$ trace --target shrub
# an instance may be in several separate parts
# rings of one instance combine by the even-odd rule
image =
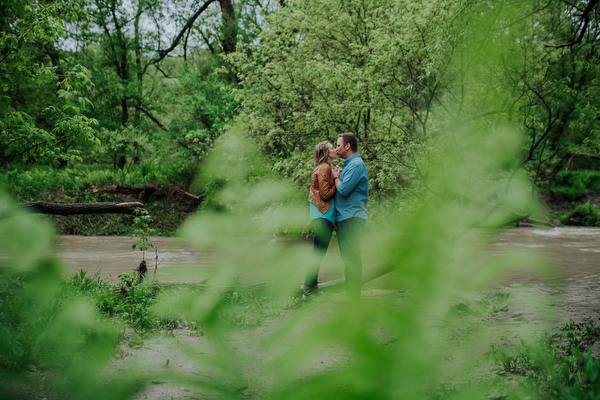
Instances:
[[[600,192],[600,172],[594,171],[581,170],[579,171],[562,171],[558,173],[549,188],[551,190],[565,192],[573,196],[577,196],[587,192]]]
[[[491,353],[496,361],[501,363],[505,371],[512,374],[516,373],[525,377],[523,382],[524,388],[539,394],[540,398],[553,399],[594,399],[600,397],[600,361],[592,356],[592,346],[600,337],[600,327],[586,320],[580,323],[569,322],[562,328],[562,332],[554,335],[544,335],[537,343],[531,344],[521,341],[521,348],[515,353],[507,353],[495,350]]]
[[[570,213],[563,217],[561,222],[567,225],[580,226],[587,226],[589,227],[600,226],[600,211],[595,205],[588,203],[576,205],[575,209]]]

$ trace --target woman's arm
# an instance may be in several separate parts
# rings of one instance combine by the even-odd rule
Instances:
[[[319,194],[322,200],[325,201],[329,200],[335,193],[336,189],[334,180],[331,168],[328,164],[321,167],[317,173],[318,184],[319,188]]]

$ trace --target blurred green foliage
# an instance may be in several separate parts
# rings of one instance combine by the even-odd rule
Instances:
[[[210,291],[185,290],[163,291],[157,282],[141,282],[138,274],[121,275],[118,288],[80,272],[65,283],[61,266],[52,256],[52,231],[40,219],[15,209],[5,193],[0,194],[1,385],[8,388],[24,369],[53,371],[48,384],[59,397],[79,399],[130,399],[150,381],[147,374],[132,368],[128,374],[107,374],[126,325],[142,332],[188,323],[205,333],[207,351],[187,352],[201,373],[188,376],[167,370],[153,378],[200,389],[213,398],[249,397],[282,399],[329,398],[422,399],[445,375],[441,363],[478,346],[475,334],[466,347],[440,346],[452,324],[448,317],[456,294],[489,288],[509,271],[527,269],[543,276],[552,272],[548,261],[528,252],[480,262],[481,251],[515,215],[540,215],[531,178],[553,169],[558,155],[581,148],[590,124],[595,124],[595,64],[586,65],[578,54],[569,55],[530,41],[542,30],[561,27],[547,36],[554,41],[565,39],[572,15],[560,1],[538,10],[537,3],[481,2],[338,2],[298,1],[270,16],[263,33],[226,60],[234,64],[243,84],[231,98],[224,76],[178,65],[183,89],[174,107],[151,95],[154,88],[175,85],[172,77],[145,79],[143,85],[135,74],[114,76],[99,62],[93,76],[104,79],[96,88],[94,103],[113,87],[99,111],[104,147],[95,153],[88,147],[81,150],[109,164],[110,174],[93,164],[52,171],[42,166],[21,171],[11,165],[2,176],[9,187],[18,188],[22,199],[63,186],[83,191],[100,182],[167,182],[185,177],[199,157],[204,161],[195,188],[207,196],[200,211],[178,232],[200,249],[215,249],[218,254]],[[392,271],[388,283],[397,290],[391,297],[350,302],[340,294],[322,295],[307,303],[298,301],[298,272],[302,273],[310,257],[309,248],[281,239],[305,229],[307,216],[306,192],[296,190],[307,185],[313,144],[322,138],[334,142],[337,132],[355,130],[373,182],[371,215],[362,244],[381,256]],[[265,299],[286,299],[287,318],[250,346],[241,346],[239,327],[259,327],[270,311],[264,311]],[[251,273],[267,286],[259,296],[231,290],[233,277]],[[151,131],[146,112],[166,112],[170,123]],[[472,364],[453,367],[453,375],[465,379],[484,360],[474,360]],[[498,398],[492,381],[477,384],[476,395]],[[478,319],[468,328],[482,337],[493,327]],[[565,119],[548,127],[543,118],[554,109]],[[104,56],[97,47],[82,49],[94,62]],[[125,59],[137,50],[121,36]],[[78,114],[81,103],[65,97],[70,112]],[[452,398],[475,398],[472,391],[451,392]],[[539,71],[536,62],[547,56],[553,62]],[[598,371],[583,357],[592,382]],[[537,162],[536,168],[523,169],[523,157]],[[577,99],[586,98],[572,110],[564,99]],[[574,84],[562,74],[566,69],[579,77]],[[562,148],[565,133],[581,125]],[[548,146],[536,135],[548,128]],[[201,57],[211,65],[226,66],[212,57]],[[105,47],[114,34],[96,39]],[[35,13],[19,2],[28,19]],[[233,123],[238,104],[244,115]],[[526,70],[515,69],[525,58]],[[533,97],[531,87],[544,89]],[[592,55],[593,45],[581,53]]]
[[[120,328],[113,322],[101,321],[88,296],[61,296],[63,268],[50,254],[52,249],[52,231],[35,216],[25,214],[12,206],[3,192],[0,198],[2,211],[0,229],[0,268],[2,279],[0,298],[3,306],[0,315],[2,322],[0,342],[0,383],[3,394],[9,395],[15,382],[27,382],[18,371],[26,368],[33,372],[39,369],[60,371],[61,378],[52,381],[53,388],[65,398],[126,398],[140,385],[135,379],[116,378],[114,388],[108,388],[96,379],[110,359],[118,342]]]
[[[436,141],[436,160],[423,170],[428,178],[411,208],[400,212],[366,234],[363,243],[384,255],[394,271],[388,282],[409,296],[366,297],[358,302],[349,302],[342,293],[318,296],[305,304],[294,299],[298,292],[297,271],[302,272],[310,257],[309,248],[274,239],[276,233],[306,225],[306,205],[299,209],[287,202],[296,196],[295,189],[278,181],[266,167],[251,139],[245,136],[242,124],[220,138],[198,181],[198,185],[217,183],[205,208],[187,222],[181,233],[200,249],[217,247],[216,274],[211,280],[212,290],[163,290],[157,282],[141,282],[136,274],[122,275],[116,287],[80,272],[64,283],[58,263],[45,261],[52,233],[35,217],[8,211],[1,225],[3,271],[24,277],[24,283],[8,281],[5,299],[13,302],[4,317],[10,329],[4,331],[3,365],[6,371],[3,382],[6,387],[17,378],[7,372],[31,365],[46,370],[52,369],[58,378],[49,380],[50,389],[68,398],[130,399],[150,381],[143,371],[107,376],[103,371],[111,365],[120,338],[124,339],[122,321],[140,332],[185,326],[198,327],[208,348],[200,353],[187,351],[190,361],[206,374],[190,376],[171,371],[167,361],[162,374],[152,370],[153,379],[173,383],[216,398],[308,398],[327,393],[329,398],[421,398],[431,395],[432,384],[444,376],[439,360],[449,359],[469,349],[438,345],[452,325],[447,325],[456,293],[485,289],[512,268],[536,267],[541,275],[548,271],[535,255],[500,258],[483,265],[477,262],[482,248],[493,240],[495,231],[513,217],[512,209],[534,213],[536,207],[526,175],[517,172],[515,152],[521,138],[507,127],[485,132],[459,130],[461,141],[451,132]],[[266,275],[257,277],[268,284],[260,295],[231,291],[232,278],[252,271],[259,264]],[[283,313],[287,316],[251,346],[231,346],[245,334],[238,328],[261,328],[264,323]],[[484,319],[472,321],[471,330],[485,336]],[[494,382],[478,383],[478,393],[493,393]],[[453,370],[454,376],[468,376],[472,364]],[[482,149],[504,148],[493,157],[480,156]],[[472,398],[472,391],[452,391],[453,398]],[[12,296],[19,291],[36,301],[15,301]],[[277,308],[267,304],[288,299],[285,306]],[[31,353],[19,351],[33,344]],[[35,242],[31,238],[32,228],[36,229]],[[469,165],[458,161],[464,159],[473,160]],[[189,345],[178,343],[183,350]],[[105,316],[113,316],[107,324]],[[31,251],[38,242],[38,251]]]

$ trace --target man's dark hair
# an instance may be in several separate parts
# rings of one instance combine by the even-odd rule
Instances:
[[[356,137],[353,133],[347,132],[338,135],[338,138],[342,138],[343,140],[344,145],[346,144],[350,144],[351,149],[354,153],[358,151],[358,142]]]

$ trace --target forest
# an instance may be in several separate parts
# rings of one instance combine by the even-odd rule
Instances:
[[[439,360],[458,360],[493,324],[522,295],[482,292],[482,283],[519,268],[551,275],[540,255],[507,256],[478,269],[480,252],[503,228],[518,225],[600,227],[600,0],[420,0],[9,0],[0,3],[0,241],[0,389],[8,398],[89,399],[152,399],[148,387],[170,384],[194,388],[192,392],[155,394],[156,398],[254,398],[258,399],[351,398],[556,398],[591,399],[600,394],[600,365],[594,347],[600,328],[581,314],[578,321],[554,320],[533,339],[523,333],[514,348],[493,344],[486,356],[503,369],[494,379],[474,372],[479,361],[465,362],[451,378]],[[399,289],[357,305],[335,301],[335,290],[307,303],[298,297],[294,271],[302,270],[307,256],[299,244],[309,238],[307,196],[317,142],[334,143],[342,132],[355,133],[370,180],[365,244],[375,256],[364,264],[382,262]],[[64,268],[51,254],[56,235],[137,237],[134,247],[151,254],[151,237],[185,237],[202,250],[216,251],[219,273],[207,282],[166,283],[134,271],[111,283],[81,271],[65,279]],[[178,350],[191,355],[196,375],[175,371],[171,355],[151,374],[138,362],[111,374],[114,363],[164,333],[177,336]],[[270,272],[266,286],[251,291],[239,280],[240,271],[258,264]],[[202,342],[206,350],[174,333],[182,331]],[[476,300],[457,299],[457,292],[479,293]],[[308,370],[303,367],[316,359],[324,366]]]

